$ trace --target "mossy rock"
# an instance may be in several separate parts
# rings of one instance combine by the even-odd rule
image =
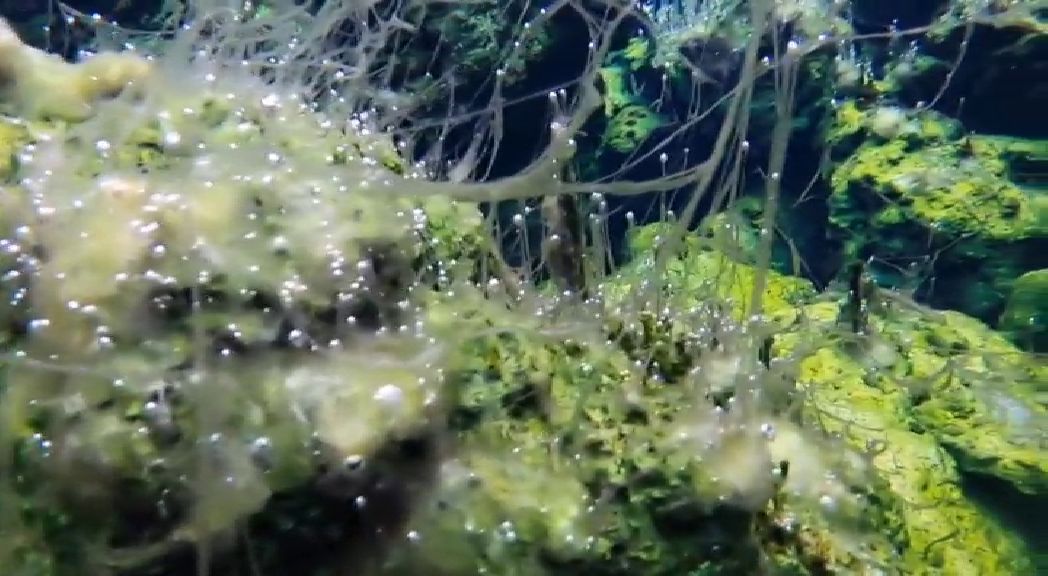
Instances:
[[[606,118],[613,118],[619,110],[637,102],[637,97],[629,89],[628,84],[630,80],[629,71],[623,67],[615,66],[605,66],[600,69],[599,73],[602,84],[602,97],[604,101],[604,114]]]
[[[865,452],[874,473],[888,484],[881,497],[898,504],[907,541],[900,558],[905,574],[1017,574],[1029,568],[1025,551],[1016,536],[1000,527],[969,499],[961,487],[964,474],[976,471],[994,474],[1032,489],[1043,490],[1045,455],[1028,436],[1036,429],[1008,430],[975,395],[966,393],[967,385],[988,390],[978,379],[958,380],[928,393],[929,382],[937,377],[929,365],[940,371],[951,354],[929,344],[918,335],[930,327],[878,317],[873,321],[882,337],[871,338],[858,347],[848,338],[835,345],[822,346],[803,362],[800,382],[810,399],[810,418],[820,421],[828,432],[841,435],[853,448]],[[805,341],[807,331],[833,332],[838,309],[832,302],[807,306],[803,314],[811,323],[801,331],[778,338],[777,346],[793,347]],[[935,406],[962,406],[966,408],[947,412],[964,420],[949,423],[935,416]],[[993,335],[985,327],[982,335]],[[1029,400],[1028,389],[1022,398]]]
[[[908,357],[915,378],[923,380],[932,390],[920,392],[913,410],[914,422],[937,438],[940,443],[956,460],[961,470],[970,473],[996,477],[1023,494],[1038,496],[1048,493],[1048,451],[1044,449],[1048,427],[1048,406],[1044,403],[1045,384],[1048,380],[1048,368],[1034,356],[1022,352],[1000,335],[978,321],[953,312],[946,312],[938,320],[913,333]]]
[[[516,491],[504,491],[498,478],[506,472],[478,471],[473,495],[461,501],[453,493],[443,507],[467,518],[501,518],[543,560],[544,571],[512,554],[497,529],[479,530],[463,540],[456,526],[443,530],[430,523],[440,518],[426,514],[418,526],[420,538],[449,538],[456,550],[477,546],[465,554],[470,571],[480,565],[493,573],[649,575],[751,573],[762,548],[776,567],[798,574],[855,573],[874,555],[887,566],[895,546],[887,536],[899,532],[901,516],[886,507],[868,511],[872,531],[859,538],[870,548],[858,555],[833,533],[834,525],[803,499],[784,493],[766,510],[761,502],[754,511],[718,498],[725,485],[711,476],[711,463],[695,457],[677,438],[683,421],[703,403],[676,382],[642,381],[631,367],[633,360],[621,351],[582,341],[570,346],[554,345],[521,329],[502,328],[499,335],[477,339],[450,376],[463,382],[462,400],[454,418],[463,447],[460,463],[483,463],[486,458],[510,448],[513,455],[499,459],[522,484]],[[546,496],[548,511],[536,506],[534,488],[544,482],[528,480],[535,474],[559,479],[559,494]],[[666,324],[649,326],[651,338],[643,344],[649,351],[674,337]],[[430,572],[443,561],[408,551],[413,570]],[[588,503],[589,513],[578,513],[579,500]],[[779,522],[796,527],[796,532],[783,532]],[[795,439],[788,427],[780,431],[783,438]],[[428,554],[447,548],[437,544]],[[591,497],[580,496],[580,484]]]
[[[840,306],[835,302],[821,302],[806,281],[770,272],[767,279],[766,313],[778,328],[774,350],[779,357],[806,345],[811,355],[803,360],[798,379],[808,401],[806,421],[817,422],[826,433],[837,435],[868,460],[873,478],[871,487],[883,525],[899,522],[899,539],[891,544],[902,556],[895,565],[906,574],[1015,574],[1029,568],[1027,553],[1015,535],[996,524],[961,488],[969,475],[994,476],[1018,492],[1036,497],[1048,491],[1048,455],[1043,448],[1048,412],[1042,399],[1048,374],[1043,365],[980,322],[955,312],[937,313],[893,297],[874,312],[869,337],[847,335],[839,323]],[[753,284],[752,268],[711,249],[707,238],[688,236],[681,257],[666,262],[671,292],[668,305],[686,309],[716,294],[743,302]],[[654,256],[673,230],[664,224],[635,230],[632,245],[639,256],[628,284],[654,275]],[[752,274],[743,282],[735,283],[739,274]]]
[[[1041,352],[1048,352],[1048,269],[1042,269],[1024,274],[1013,283],[1012,292],[1000,321],[1000,329],[1011,334],[1017,343],[1032,351]]]
[[[851,104],[838,108],[838,126],[831,131],[830,141],[837,151],[850,154],[834,170],[831,178],[830,217],[847,259],[913,262],[926,258],[929,266],[923,299],[938,307],[958,310],[992,323],[1000,315],[1014,280],[1027,271],[1048,266],[1048,215],[1042,195],[1010,181],[1011,167],[1024,148],[1018,142],[970,135],[959,139],[953,124],[933,113],[898,110],[863,111]]]
[[[1015,574],[1029,568],[1025,550],[1015,535],[996,524],[963,492],[962,483],[969,473],[994,476],[1026,494],[1044,494],[1047,459],[1043,447],[1044,404],[1038,401],[1038,383],[1045,380],[1044,368],[982,324],[957,313],[938,314],[898,302],[879,310],[870,323],[875,335],[859,341],[840,330],[838,303],[817,301],[806,282],[772,273],[766,282],[783,296],[768,298],[768,314],[779,327],[774,350],[779,357],[806,345],[811,353],[803,362],[797,379],[808,401],[805,420],[815,423],[828,434],[838,435],[854,450],[865,455],[872,477],[871,496],[883,527],[898,522],[897,539],[889,544],[901,557],[890,566],[905,574]],[[732,294],[735,273],[748,267],[702,247],[704,240],[689,236],[680,264],[668,261],[670,280],[677,294],[692,294],[695,300],[672,300],[672,305],[685,306],[699,302],[709,293]],[[651,255],[670,231],[654,225],[634,232],[634,246]],[[652,260],[633,264],[646,275],[652,274]],[[752,287],[752,276],[738,287]]]
[[[664,119],[646,106],[635,104],[630,104],[622,107],[609,120],[600,146],[610,148],[615,151],[624,154],[632,152],[640,146],[659,128],[665,124]]]
[[[16,173],[18,161],[17,157],[25,145],[30,140],[27,128],[24,124],[6,120],[0,120],[0,181],[7,181]]]
[[[25,224],[48,232],[32,240],[46,245],[46,264],[69,261],[70,269],[47,277],[62,278],[62,310],[88,302],[104,310],[93,320],[39,310],[46,298],[35,281],[26,302],[5,297],[3,345],[31,348],[30,360],[7,358],[0,368],[0,451],[18,458],[3,467],[4,536],[16,542],[0,548],[4,572],[42,576],[45,563],[57,574],[191,574],[176,566],[197,545],[219,540],[216,535],[245,527],[268,544],[259,561],[276,573],[320,573],[284,564],[286,549],[303,545],[330,560],[333,539],[360,540],[363,521],[350,496],[367,494],[381,477],[403,488],[426,474],[403,464],[404,445],[424,453],[430,439],[424,430],[442,389],[433,366],[407,370],[402,359],[415,353],[395,336],[370,349],[371,339],[334,352],[335,332],[354,338],[373,331],[360,325],[346,330],[333,308],[334,291],[304,290],[293,305],[241,274],[254,265],[278,283],[306,253],[322,258],[313,269],[324,278],[335,277],[323,250],[295,250],[293,236],[319,241],[315,205],[306,210],[308,223],[296,224],[294,189],[319,189],[306,181],[326,172],[344,177],[359,168],[395,180],[404,165],[390,140],[327,129],[310,114],[289,114],[267,127],[256,98],[235,119],[217,97],[164,88],[151,103],[160,113],[128,121],[104,151],[81,136],[125,120],[119,100],[99,102],[89,118],[0,121],[0,175],[7,182],[51,172],[60,175],[40,187],[60,208],[49,224],[36,217],[28,189],[12,184],[0,196],[3,237],[14,238],[15,227]],[[481,227],[479,212],[434,199],[416,202],[377,194],[347,194],[344,187],[335,196],[356,205],[345,216],[331,215],[343,237],[330,239],[355,263],[368,251],[371,269],[406,290],[417,258],[472,260]],[[214,249],[230,240],[210,282],[194,273],[193,286],[152,283],[149,294],[123,291],[111,273],[96,283],[73,277],[106,271],[137,272],[123,261],[109,261],[139,210],[120,210],[149,193],[178,189],[181,213],[171,213],[159,244],[167,255],[179,251],[177,236],[191,234]],[[209,147],[266,149],[302,170],[286,187],[232,186],[180,171],[195,161],[195,142],[207,142]],[[87,333],[98,335],[96,344],[63,357],[62,370],[40,369],[31,354],[57,358],[47,350],[80,347]],[[64,327],[43,336],[12,328],[32,312]],[[36,144],[37,163],[21,166],[12,160],[28,143]],[[206,392],[196,395],[199,372],[191,367],[207,356]],[[234,231],[240,223],[268,221],[246,236]],[[222,169],[254,171],[249,162],[222,162]],[[80,299],[74,291],[95,288],[114,292]],[[215,563],[227,561],[236,551],[213,549]],[[181,256],[174,256],[164,274],[179,275]],[[26,273],[8,254],[0,266]],[[284,324],[278,317],[293,308],[302,315]],[[371,302],[364,302],[359,320],[368,325]],[[8,281],[5,290],[24,290],[25,284]],[[371,241],[394,236],[394,245]],[[435,384],[428,394],[419,379]],[[153,259],[150,271],[166,267]],[[327,343],[319,353],[314,338]]]
[[[955,458],[960,471],[995,477],[1010,485],[1018,492],[1033,495],[1048,493],[1048,453],[1044,448],[1044,430],[1048,429],[1048,408],[1044,401],[1048,369],[1037,356],[1022,351],[1000,334],[979,321],[956,312],[936,312],[921,308],[905,306],[897,300],[873,317],[871,327],[873,334],[858,347],[847,345],[852,358],[860,361],[872,379],[865,382],[880,394],[904,394],[906,403],[901,405],[900,420],[915,431],[930,434]],[[818,320],[815,325],[829,322],[832,310],[827,304],[820,304],[806,311],[806,317]]]
[[[746,223],[731,215],[723,214],[708,219],[697,234],[687,234],[677,256],[665,260],[667,288],[681,309],[687,309],[714,295],[727,303],[735,314],[745,314],[752,303],[754,282],[759,276],[750,252],[756,245],[756,236]],[[628,287],[640,282],[657,268],[660,248],[679,232],[674,225],[654,224],[630,232],[630,253],[636,255],[634,261],[621,271],[621,280],[608,289],[609,296],[616,298],[626,296],[614,290],[616,286]],[[814,286],[808,280],[771,271],[764,275],[765,288],[762,294],[762,310],[772,316],[795,310],[797,306],[810,300],[815,294]]]

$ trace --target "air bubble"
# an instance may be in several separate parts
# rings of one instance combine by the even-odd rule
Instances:
[[[828,511],[832,511],[836,509],[836,502],[834,498],[828,495],[822,495],[819,499],[819,504]]]
[[[342,465],[344,470],[356,473],[364,469],[365,465],[365,460],[363,456],[354,454],[346,457],[343,461]]]

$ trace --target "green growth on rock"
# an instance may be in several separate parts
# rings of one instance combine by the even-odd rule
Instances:
[[[686,237],[684,247],[678,256],[667,261],[665,273],[666,289],[682,309],[688,309],[706,297],[712,295],[727,302],[735,313],[742,314],[748,309],[757,272],[752,261],[751,252],[757,238],[747,224],[731,214],[721,214],[707,220],[700,229],[700,233]],[[675,231],[674,225],[656,223],[631,232],[630,253],[638,257],[620,273],[623,280],[613,286],[629,287],[642,283],[644,278],[655,270],[660,246],[664,244]],[[791,310],[813,297],[815,292],[810,282],[801,278],[770,272],[763,297],[763,306],[766,313],[773,315]],[[625,297],[613,289],[609,291],[609,298]]]
[[[915,113],[891,107],[862,111],[849,102],[837,110],[838,125],[830,130],[829,140],[837,155],[848,154],[831,174],[830,219],[842,239],[847,258],[864,260],[871,257],[902,263],[922,254],[933,259],[931,272],[935,286],[925,298],[935,306],[958,310],[992,322],[1001,312],[1014,280],[1028,270],[1044,267],[1048,256],[1041,247],[1048,241],[1048,225],[1043,198],[1009,180],[1009,154],[1016,155],[1016,145],[993,138],[973,136],[959,138],[956,125],[930,112]]]
[[[1017,489],[1043,493],[1047,458],[1037,443],[1045,408],[1032,401],[1032,372],[1024,383],[1013,385],[987,372],[948,370],[947,366],[972,365],[984,360],[978,345],[990,343],[989,356],[997,362],[1013,362],[1019,352],[977,322],[949,312],[941,319],[876,315],[872,323],[875,336],[867,337],[859,347],[847,336],[836,345],[822,346],[803,362],[799,382],[809,399],[807,417],[831,434],[839,435],[866,457],[874,475],[886,483],[879,497],[894,504],[903,527],[902,572],[908,574],[1016,574],[1028,567],[1026,555],[1017,538],[994,523],[961,491],[962,473],[988,473],[1012,483]],[[776,345],[789,349],[804,342],[810,332],[833,332],[838,308],[829,302],[806,306],[801,314],[810,322],[804,329],[778,337]],[[999,410],[1008,406],[1023,418],[1014,422]],[[973,330],[964,336],[984,340],[960,343],[958,330]],[[1028,359],[1017,361],[1028,370],[1036,366]]]
[[[600,147],[624,154],[634,151],[657,129],[665,125],[665,119],[652,109],[636,85],[638,81],[636,74],[650,63],[651,40],[643,38],[633,38],[626,48],[608,55],[607,64],[598,71],[602,86],[601,95],[604,103],[603,112],[605,124]]]
[[[608,55],[610,60],[615,61],[620,59],[624,61],[629,69],[634,72],[638,71],[642,68],[651,64],[651,59],[654,54],[654,43],[652,39],[648,37],[633,37],[629,41],[626,47],[622,50]]]
[[[644,143],[653,132],[664,125],[664,121],[661,116],[646,106],[630,104],[618,110],[609,120],[601,145],[622,153],[628,153],[634,150]]]
[[[1034,356],[1018,350],[1014,345],[979,321],[954,312],[944,312],[933,317],[917,320],[903,318],[885,323],[879,330],[905,352],[899,371],[908,369],[913,418],[917,428],[933,435],[956,460],[961,470],[996,477],[1013,486],[1017,491],[1029,494],[1043,494],[1048,488],[1048,456],[1044,451],[1045,432],[1048,428],[1048,409],[1043,402],[1044,384],[1048,379],[1048,368]]]
[[[17,156],[29,140],[28,130],[23,123],[16,123],[8,119],[2,119],[0,123],[0,182],[6,181],[13,176],[17,168]]]
[[[1000,319],[1000,329],[1011,334],[1015,341],[1030,350],[1038,352],[1048,352],[1048,268],[1026,273],[1015,281],[1006,307]]]
[[[618,66],[604,66],[598,72],[603,85],[602,96],[604,103],[604,115],[608,118],[614,117],[617,112],[630,105],[638,102],[636,96],[629,91],[628,83],[630,78],[627,70]]]

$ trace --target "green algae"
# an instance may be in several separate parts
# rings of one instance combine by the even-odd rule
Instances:
[[[114,99],[89,118],[71,122],[34,118],[28,131],[19,123],[3,122],[4,158],[34,157],[10,164],[0,217],[7,233],[30,222],[21,240],[48,251],[40,265],[56,273],[37,276],[30,307],[5,296],[2,320],[10,327],[24,322],[27,307],[57,328],[50,334],[5,333],[5,346],[45,356],[46,363],[5,357],[0,422],[3,451],[19,454],[10,471],[15,479],[0,522],[15,542],[1,550],[3,564],[44,574],[106,573],[129,574],[166,568],[195,546],[207,547],[252,522],[278,541],[319,507],[314,526],[348,539],[354,517],[313,492],[317,484],[337,484],[351,495],[363,495],[372,479],[353,476],[362,461],[407,485],[414,480],[396,447],[420,437],[441,411],[442,385],[435,373],[440,348],[404,337],[354,343],[351,353],[310,354],[313,337],[333,342],[348,332],[330,312],[338,293],[333,285],[283,291],[276,286],[307,277],[332,279],[332,250],[370,268],[375,284],[340,313],[364,324],[387,322],[404,297],[419,234],[440,235],[450,217],[465,235],[469,221],[453,206],[338,191],[329,216],[339,222],[339,234],[320,249],[316,215],[325,184],[298,176],[282,181],[277,166],[285,162],[306,174],[357,175],[363,188],[369,175],[395,178],[405,167],[387,138],[353,136],[299,109],[274,121],[260,102],[233,110],[212,94],[172,90],[155,95],[153,115]],[[56,208],[49,222],[34,218],[32,186]],[[246,163],[244,154],[269,152],[269,171]],[[287,560],[275,547],[265,565],[283,574]],[[4,269],[24,272],[12,252],[4,252]],[[435,221],[429,225],[418,203],[432,207]],[[217,159],[196,154],[197,149],[222,150]],[[140,274],[168,277],[167,283],[143,281]],[[459,248],[438,243],[427,246],[449,254]],[[299,508],[285,509],[285,498],[300,499]],[[135,232],[147,212],[153,224]],[[200,356],[209,359],[207,371],[198,369]],[[381,293],[386,305],[369,299]]]
[[[666,123],[658,113],[651,111],[648,107],[635,104],[628,104],[617,111],[610,118],[601,143],[601,147],[607,147],[619,153],[628,153],[634,151],[640,146],[659,128]]]
[[[755,551],[766,546],[779,566],[794,565],[800,574],[817,573],[818,567],[857,568],[863,561],[838,543],[805,507],[802,499],[795,502],[786,494],[776,501],[774,518],[719,502],[715,495],[724,493],[712,479],[711,464],[697,460],[674,437],[694,406],[686,389],[657,381],[638,380],[626,357],[606,351],[593,358],[590,347],[565,349],[507,336],[487,340],[486,352],[471,357],[489,357],[485,363],[470,362],[467,413],[460,416],[467,439],[478,433],[482,438],[499,437],[526,454],[531,446],[546,445],[562,474],[568,469],[597,495],[592,514],[582,526],[588,527],[591,544],[564,566],[562,554],[547,554],[554,573],[675,574],[695,570],[723,573],[752,569]],[[641,344],[650,347],[672,335],[656,327]],[[774,523],[788,517],[798,524],[796,535],[787,535]],[[559,458],[581,451],[585,458],[563,460]],[[518,495],[526,503],[527,490]],[[766,503],[757,500],[758,511]]]
[[[997,320],[1014,280],[1028,270],[1040,267],[1043,255],[1034,248],[1048,240],[1043,198],[1009,180],[1011,159],[1036,145],[980,136],[959,136],[956,125],[931,112],[908,113],[894,110],[861,110],[854,104],[845,104],[837,110],[837,125],[829,131],[829,141],[836,156],[843,158],[831,175],[830,222],[843,236],[845,254],[850,258],[902,261],[930,250],[934,258],[929,271],[939,288],[926,295],[932,304],[961,311],[988,321]]]
[[[715,479],[718,461],[732,469],[750,455],[750,447],[698,459],[676,439],[682,425],[690,427],[698,398],[681,380],[696,357],[670,323],[647,317],[638,336],[625,338],[629,317],[612,319],[611,335],[621,348],[606,348],[601,337],[584,338],[593,327],[582,326],[574,344],[543,336],[542,329],[508,324],[491,308],[471,305],[462,295],[428,306],[429,322],[479,336],[466,340],[448,364],[447,438],[455,438],[454,449],[436,479],[422,480],[428,494],[404,527],[408,542],[395,548],[379,572],[453,574],[480,569],[496,574],[725,574],[752,571],[760,550],[779,568],[794,574],[854,573],[872,565],[892,574],[1008,574],[1023,562],[1014,539],[980,515],[958,488],[960,470],[975,469],[1039,491],[1044,477],[1016,475],[1040,456],[1033,448],[1013,448],[1021,433],[969,418],[978,442],[952,436],[955,427],[937,416],[936,401],[951,406],[974,401],[958,392],[973,387],[974,368],[957,372],[957,385],[938,386],[914,409],[915,383],[941,369],[941,351],[1017,352],[959,317],[942,327],[929,320],[875,318],[877,334],[903,334],[894,355],[906,353],[912,368],[880,373],[849,345],[822,345],[802,364],[797,381],[806,396],[806,427],[841,436],[850,450],[817,448],[826,442],[781,422],[775,453],[793,461],[794,479],[823,465],[811,452],[834,454],[873,474],[852,486],[866,504],[863,520],[845,528],[794,488],[771,492],[748,505],[718,503],[727,485]],[[743,312],[755,272],[737,247],[748,245],[725,220],[716,220],[707,235],[688,238],[688,249],[668,264],[669,292],[681,307],[722,299]],[[279,433],[276,425],[288,418],[260,416],[289,405],[281,384],[254,389],[263,396],[227,413],[245,415],[236,428],[274,439],[273,463],[284,462],[261,486],[275,492],[300,492],[319,471],[302,455],[303,429]],[[839,334],[834,303],[812,304],[816,292],[805,281],[770,272],[766,305],[781,333],[775,337],[779,355],[803,338],[825,343],[827,335]],[[340,453],[362,451],[372,467],[384,468],[383,447],[439,420],[417,412],[405,428],[372,427],[374,444],[340,442]],[[474,230],[478,215],[448,205],[434,208],[431,222],[451,247],[455,230]],[[230,518],[248,516],[258,523],[277,512],[251,499],[230,516],[213,515],[197,526],[216,529]],[[143,415],[132,405],[109,407],[118,418],[99,419],[128,436]],[[640,254],[656,253],[666,226],[651,226],[634,232],[633,250]],[[652,273],[651,263],[642,258],[616,280],[622,291],[633,290]],[[637,372],[634,358],[657,357],[662,380]],[[332,440],[339,418],[319,418],[319,438]],[[147,444],[146,456],[111,458],[112,462],[140,462],[157,449]],[[270,382],[256,371],[236,376],[245,381]],[[465,330],[460,318],[468,311],[477,328]],[[322,402],[339,413],[337,393]],[[987,451],[998,456],[995,463],[985,464]],[[126,443],[106,442],[113,451]],[[950,356],[959,367],[969,363]],[[280,513],[295,519],[295,510]]]
[[[868,457],[878,512],[884,515],[880,529],[900,536],[888,546],[901,551],[905,574],[1011,574],[1027,565],[1024,550],[1015,536],[986,517],[960,488],[966,473],[995,476],[1025,494],[1043,494],[1047,458],[1042,447],[1045,410],[1039,383],[1045,378],[1043,366],[979,322],[955,313],[932,314],[890,302],[875,313],[871,340],[857,350],[838,324],[839,307],[832,303],[811,303],[813,292],[799,280],[773,274],[768,286],[784,283],[782,299],[768,298],[768,313],[779,328],[775,346],[779,354],[815,339],[820,342],[802,362],[797,384],[806,396],[806,420],[829,434],[839,435],[851,448]],[[721,280],[721,294],[731,294],[732,277],[747,265],[699,251],[705,258],[684,255],[682,269],[693,274],[689,282],[675,285],[686,293],[705,294]],[[638,230],[637,241],[657,244],[658,226]]]
[[[1048,487],[1048,460],[1044,452],[1044,431],[1048,425],[1048,412],[1043,401],[1046,368],[1034,357],[1023,353],[1004,338],[976,320],[948,312],[943,314],[941,324],[916,337],[912,363],[917,378],[935,378],[934,390],[925,400],[914,407],[914,421],[937,437],[941,445],[954,456],[961,470],[999,478],[1024,494],[1042,494]],[[923,344],[936,352],[919,356]]]
[[[6,181],[14,175],[17,169],[17,155],[29,140],[28,129],[22,124],[5,120],[0,122],[0,181]]]
[[[746,314],[752,295],[752,287],[757,274],[750,255],[756,240],[755,234],[747,224],[727,215],[721,215],[708,220],[700,230],[701,234],[688,236],[679,256],[669,260],[665,269],[666,289],[681,309],[688,309],[710,296],[724,300],[738,314]],[[629,290],[655,271],[660,250],[674,232],[673,225],[648,225],[631,232],[630,253],[637,255],[634,261],[619,273],[621,280],[608,288],[609,298],[613,301],[625,296],[617,287]],[[764,309],[769,315],[792,309],[814,296],[815,292],[809,281],[782,274],[770,274],[763,296]]]
[[[888,347],[879,353],[891,356],[892,371],[884,372],[871,365],[871,357],[855,356],[848,346],[824,346],[803,362],[799,382],[810,400],[809,413],[827,432],[840,435],[855,449],[866,452],[876,475],[887,483],[881,497],[899,514],[906,543],[901,551],[905,574],[1013,574],[1027,563],[1017,538],[992,522],[961,492],[961,476],[973,462],[962,453],[964,449],[989,450],[994,454],[1009,454],[996,462],[1014,458],[1041,470],[1017,480],[1043,482],[1044,453],[997,424],[969,417],[965,422],[964,435],[980,439],[978,448],[966,443],[961,454],[955,451],[959,444],[952,435],[960,429],[936,417],[935,406],[956,406],[973,401],[955,387],[925,389],[927,373],[916,373],[930,356],[943,361],[935,352],[929,352],[909,340],[868,344]],[[835,323],[836,307],[830,304],[819,304],[805,309],[806,318],[821,319],[807,329],[824,330]],[[877,318],[878,333],[892,339],[900,326]],[[802,333],[782,337],[779,343],[788,347],[804,337]],[[1010,477],[1008,464],[996,468],[992,465],[979,468]],[[1026,428],[1019,433],[1028,435],[1032,429]],[[972,385],[972,380],[955,386]]]
[[[601,96],[603,103],[604,128],[601,136],[600,149],[609,149],[617,153],[627,154],[637,149],[659,128],[667,124],[666,119],[653,109],[639,84],[643,84],[644,72],[650,66],[653,52],[653,41],[643,37],[632,37],[624,49],[609,53],[598,72],[602,87]]]
[[[604,113],[606,117],[611,118],[620,110],[631,104],[635,104],[637,99],[629,90],[628,84],[629,80],[628,72],[624,68],[617,66],[606,66],[601,68],[599,72],[603,87],[602,98],[604,102]]]
[[[650,65],[651,60],[654,55],[654,43],[650,38],[640,37],[632,37],[628,42],[626,47],[620,51],[616,53],[609,54],[609,59],[613,61],[620,58],[626,62],[629,69],[635,72],[644,67]]]
[[[1031,351],[1042,352],[1048,351],[1048,268],[1027,273],[1015,280],[1005,309],[1000,320],[1000,329],[1005,332],[1011,334],[1014,340]]]
[[[161,527],[134,542],[149,550],[119,550],[120,569],[155,568],[179,543],[202,542],[239,524],[282,526],[283,532],[261,532],[264,566],[310,573],[309,568],[268,558],[295,529],[335,533],[331,546],[370,540],[375,526],[393,541],[388,560],[354,573],[431,574],[710,574],[785,573],[1013,574],[1025,569],[1014,537],[980,515],[958,487],[963,473],[991,475],[1028,494],[1044,491],[1043,402],[1037,403],[1045,371],[976,321],[952,314],[922,316],[879,306],[869,339],[841,331],[838,305],[822,302],[806,280],[770,273],[763,300],[773,331],[702,347],[694,342],[695,324],[712,319],[748,331],[716,315],[722,307],[745,319],[759,271],[752,268],[752,232],[711,222],[663,267],[653,259],[669,226],[636,230],[631,251],[638,257],[605,290],[610,303],[628,303],[650,288],[662,310],[638,312],[616,308],[611,319],[595,314],[567,321],[572,337],[501,301],[491,301],[447,280],[458,265],[473,267],[487,246],[475,207],[423,202],[424,222],[415,230],[429,244],[411,256],[437,261],[436,283],[447,295],[425,302],[431,338],[451,351],[451,362],[434,362],[430,346],[397,341],[374,347],[354,341],[347,356],[302,363],[298,352],[282,353],[248,371],[234,360],[209,381],[231,436],[210,442],[239,482],[231,488],[216,477],[194,487],[204,493],[190,523]],[[105,463],[100,475],[148,488],[132,500],[150,503],[168,478],[154,478],[156,459],[192,456],[190,448],[213,438],[192,411],[176,411],[176,451],[138,395],[120,397],[106,384],[83,411],[60,407],[13,417],[18,443],[33,450],[56,419],[79,439],[86,460]],[[1015,227],[993,209],[993,179],[880,210],[873,228],[904,227],[948,210],[943,234],[1010,241]],[[728,406],[748,376],[760,377],[762,394],[805,398],[800,416],[777,406],[760,416],[777,431],[765,442],[742,433],[723,437],[703,425],[702,409]],[[915,142],[948,145],[957,139],[954,128],[927,115],[870,145],[899,165]],[[384,523],[340,504],[370,495],[361,466],[384,482],[410,484],[396,502],[368,501],[404,509],[407,521]],[[40,533],[87,533],[86,514],[65,515],[66,502],[42,491],[35,509]],[[249,327],[252,313],[218,307],[177,328],[175,351],[190,351],[197,328],[217,332],[228,318]],[[90,565],[91,558],[63,557],[58,537],[38,556],[31,530],[19,530],[25,569],[55,572],[49,554],[70,566]],[[118,154],[117,165],[156,168],[161,162],[159,130]],[[620,153],[635,150],[651,132],[626,125],[605,142]],[[322,164],[351,165],[354,153],[369,157],[358,143],[341,143]],[[716,388],[690,372],[695,366],[725,368],[733,381]],[[387,384],[407,392],[395,415],[373,401]],[[309,136],[280,140],[278,150],[288,155],[306,154],[316,143]],[[440,462],[404,463],[404,455],[432,448]],[[907,169],[924,170],[953,157],[930,153]],[[174,363],[153,357],[137,370],[122,366],[120,373],[154,375],[148,367]],[[438,374],[437,402],[413,384]],[[369,238],[387,231],[392,221],[380,218],[361,228]],[[247,340],[266,342],[269,329],[264,321],[245,331]],[[774,360],[795,361],[802,356],[797,374],[773,372]],[[979,140],[953,143],[959,154],[980,155]],[[328,482],[341,491],[335,500],[316,495],[313,489]],[[96,534],[142,527],[134,516]],[[379,163],[398,174],[404,166],[392,153]],[[811,486],[824,490],[830,505],[812,502]],[[104,550],[111,542],[91,540],[72,547]],[[777,357],[769,359],[753,342],[769,342]],[[210,393],[189,405],[214,410]],[[234,282],[215,291],[238,292],[249,284]],[[14,378],[17,388],[32,389],[25,373]],[[93,493],[67,492],[96,506]],[[628,97],[605,102],[629,111]],[[680,308],[703,313],[672,319]],[[715,438],[723,443],[704,451],[703,441]],[[833,477],[826,485],[811,480],[820,475]],[[333,507],[334,520],[316,509]],[[39,484],[55,480],[46,469]],[[903,140],[903,153],[888,150]],[[877,180],[871,168],[861,178]]]

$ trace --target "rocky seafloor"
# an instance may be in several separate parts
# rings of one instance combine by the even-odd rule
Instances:
[[[819,183],[782,215],[784,230],[797,231],[794,251],[833,270],[790,274],[782,257],[765,277],[754,263],[760,205],[746,198],[704,220],[669,257],[659,250],[680,231],[664,223],[638,224],[623,232],[624,264],[600,280],[590,301],[561,297],[545,285],[519,296],[503,282],[476,282],[489,264],[489,222],[473,204],[344,194],[344,182],[360,180],[409,187],[409,164],[383,136],[334,130],[311,110],[271,107],[173,87],[150,102],[154,113],[142,119],[108,115],[103,106],[116,89],[152,76],[137,57],[104,57],[69,66],[3,34],[0,50],[5,115],[0,124],[3,359],[0,380],[0,565],[5,575],[375,574],[432,575],[1038,574],[1047,548],[1037,521],[1048,509],[1048,364],[1044,363],[1048,229],[1044,183],[1046,141],[1007,125],[995,132],[976,107],[994,94],[977,73],[960,67],[976,119],[925,106],[927,85],[939,87],[960,26],[945,20],[928,35],[927,61],[894,54],[881,73],[857,78],[830,53],[813,52],[798,97],[803,104],[795,129],[802,147],[822,146]],[[663,134],[673,114],[653,113],[645,79],[670,70],[665,51],[631,39],[609,54],[603,70],[603,103],[579,171],[601,174]],[[1046,43],[1043,19],[1023,18],[977,29],[999,50],[968,65],[1037,67]],[[84,139],[127,127],[113,149]],[[237,150],[210,165],[193,148]],[[747,317],[759,281],[763,314]],[[468,25],[441,33],[474,35]]]

